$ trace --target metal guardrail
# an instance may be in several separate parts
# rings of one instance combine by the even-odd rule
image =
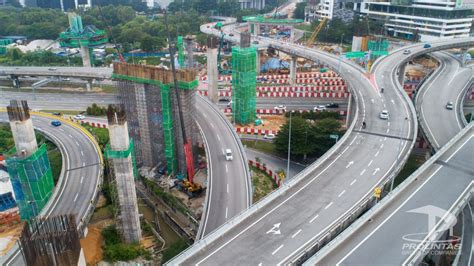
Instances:
[[[461,98],[460,101],[457,106],[460,108],[457,110],[457,113],[461,120],[463,125],[466,126],[470,123],[466,119],[463,109],[464,102],[466,102],[466,98],[467,98],[472,86],[474,85],[474,77],[471,77],[471,78],[464,89],[464,94]]]
[[[473,134],[474,127],[474,123],[471,123],[460,132],[445,145],[440,150],[413,173],[403,182],[387,195],[376,205],[369,210],[353,223],[349,226],[346,229],[323,248],[314,256],[308,261],[308,265],[313,265],[320,259],[327,255],[341,243],[353,234],[365,224],[370,217],[374,216],[383,211],[385,206],[390,204],[399,194],[413,184],[420,184],[418,177],[420,175],[427,170],[449,149],[466,134],[470,133]]]

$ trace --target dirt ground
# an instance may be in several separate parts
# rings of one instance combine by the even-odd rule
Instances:
[[[81,247],[83,248],[86,261],[87,265],[95,265],[102,260],[103,256],[102,245],[103,239],[101,233],[102,229],[109,225],[113,223],[113,219],[107,219],[95,223],[88,226],[88,235],[84,238],[80,239]]]
[[[172,195],[173,195],[178,198],[187,206],[189,210],[193,213],[194,217],[201,217],[203,210],[203,204],[205,199],[206,191],[202,191],[204,192],[198,197],[193,198],[189,199],[187,194],[184,193],[180,191],[174,189],[170,191]],[[207,173],[204,169],[200,169],[196,174],[194,177],[194,182],[202,186],[203,187],[207,187]]]
[[[263,120],[263,124],[259,126],[249,125],[248,126],[248,127],[258,129],[267,130],[278,131],[282,125],[286,122],[286,118],[282,115],[257,115],[257,117],[259,117]]]
[[[15,245],[16,241],[18,240],[21,233],[23,227],[22,223],[16,225],[9,228],[3,232],[0,233],[0,256],[2,256]]]

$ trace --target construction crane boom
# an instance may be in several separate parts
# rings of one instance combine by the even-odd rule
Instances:
[[[306,45],[307,47],[311,47],[314,43],[315,42],[320,31],[321,31],[325,24],[328,18],[324,17],[315,29],[308,40]]]

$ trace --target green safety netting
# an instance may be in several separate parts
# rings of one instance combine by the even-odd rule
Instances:
[[[110,148],[110,144],[107,144],[106,147],[104,156],[108,159],[123,158],[128,158],[130,155],[132,159],[133,171],[133,172],[135,179],[138,178],[138,173],[136,165],[136,161],[134,144],[134,140],[130,138],[130,143],[128,149],[126,150],[119,151],[115,151]]]
[[[248,124],[254,122],[256,115],[256,78],[257,74],[256,69],[256,59],[257,51],[256,47],[249,47],[245,48],[235,47],[232,50],[232,89],[233,87],[232,96],[232,102],[233,118],[236,123],[243,124]]]

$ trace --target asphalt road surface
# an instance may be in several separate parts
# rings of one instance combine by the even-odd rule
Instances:
[[[52,198],[53,203],[51,209],[46,214],[50,215],[71,214],[76,214],[76,223],[79,224],[90,205],[98,185],[99,177],[102,168],[97,150],[91,140],[83,133],[80,130],[65,123],[58,127],[55,127],[50,124],[52,119],[36,116],[32,116],[33,126],[38,130],[44,132],[46,136],[50,137],[59,147],[63,156],[64,170],[61,174],[64,181],[63,186],[54,188],[59,190],[56,198]],[[14,260],[9,265],[23,265],[22,256],[16,256]],[[8,121],[6,113],[0,113],[0,121]],[[0,106],[6,107],[2,102]]]

